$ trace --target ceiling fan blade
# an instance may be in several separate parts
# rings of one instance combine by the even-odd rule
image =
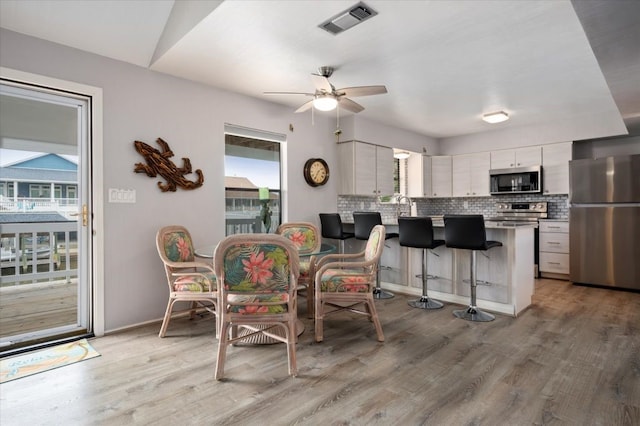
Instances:
[[[313,106],[313,100],[307,102],[298,108],[295,112],[296,113],[303,112],[309,109]]]
[[[337,94],[351,97],[366,96],[374,95],[383,94],[387,93],[387,88],[383,85],[378,85],[374,86],[367,86],[349,87],[336,90]]]
[[[332,93],[333,89],[328,79],[324,76],[315,74],[311,74],[311,78],[314,85],[317,90],[326,92],[327,93]]]
[[[311,93],[293,92],[263,92],[263,94],[268,95],[298,95],[313,96],[315,95]]]
[[[340,108],[347,110],[351,112],[356,113],[363,111],[365,109],[361,105],[355,102],[350,99],[344,97],[339,99],[339,104]]]

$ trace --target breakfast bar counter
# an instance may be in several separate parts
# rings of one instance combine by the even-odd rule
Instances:
[[[487,239],[499,241],[504,245],[477,254],[477,306],[483,309],[512,316],[516,316],[530,305],[534,289],[534,233],[537,223],[514,225],[502,222],[485,221]],[[470,251],[440,247],[428,253],[428,271],[429,275],[428,290],[429,297],[445,302],[468,305],[470,296]],[[421,273],[421,250],[401,247],[396,238],[387,240],[381,261],[381,287],[394,292],[420,296],[422,292],[422,280],[415,276]],[[440,218],[434,218],[434,239],[444,239],[444,224]],[[348,244],[355,250],[362,250],[361,241],[349,240]],[[386,222],[387,232],[398,232],[397,222],[393,223]],[[345,231],[354,225],[346,222]]]

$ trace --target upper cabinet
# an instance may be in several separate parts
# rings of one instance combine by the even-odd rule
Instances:
[[[389,195],[394,194],[393,179],[393,169],[394,161],[392,148],[373,145],[367,143],[351,141],[338,144],[338,166],[341,178],[339,184],[339,195],[364,195],[368,196]]]
[[[565,142],[542,146],[543,194],[569,194],[569,162],[572,158],[572,142]]]
[[[494,169],[515,168],[520,167],[537,166],[542,164],[542,151],[540,146],[522,148],[492,151],[490,155],[490,168]]]
[[[451,197],[452,193],[452,156],[435,156],[431,158],[431,193],[430,197],[436,198],[445,197]]]
[[[477,196],[485,196],[489,195],[489,179],[490,155],[488,152],[471,154],[457,155],[452,157],[452,194],[454,197]]]
[[[431,183],[432,179],[431,157],[421,154],[411,154],[407,161],[407,195],[413,198],[430,197],[432,192],[432,187]]]

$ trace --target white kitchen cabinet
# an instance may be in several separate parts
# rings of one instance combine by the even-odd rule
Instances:
[[[447,197],[451,197],[452,193],[452,161],[451,156],[433,156],[431,159],[431,193],[430,197],[434,198]]]
[[[491,153],[490,168],[494,169],[515,168],[519,167],[538,166],[542,163],[542,151],[540,146],[531,146],[533,147],[528,147],[513,149],[493,151]]]
[[[407,191],[407,196],[414,198],[431,197],[432,189],[432,174],[431,157],[421,154],[411,154],[407,161],[407,180],[408,184]]]
[[[569,222],[557,220],[540,220],[539,225],[539,268],[541,275],[545,277],[567,279],[569,274]]]
[[[489,195],[489,179],[490,153],[481,153],[458,155],[452,157],[452,194],[454,197],[475,196],[485,196]]]
[[[543,194],[568,194],[569,190],[569,162],[572,158],[572,142],[566,142],[547,145],[542,146]]]
[[[339,195],[364,195],[368,196],[393,195],[394,191],[393,184],[393,148],[378,146],[362,142],[352,141],[338,144],[338,166],[340,173]]]

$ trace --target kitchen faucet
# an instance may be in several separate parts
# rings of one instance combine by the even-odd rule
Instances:
[[[402,211],[401,205],[402,207],[402,202],[404,201],[408,202],[409,208],[409,214],[407,215],[410,215],[411,207],[413,204],[413,202],[411,198],[405,195],[402,195],[402,194],[397,196],[396,200],[397,204],[396,217],[404,216],[405,214],[406,213]]]

